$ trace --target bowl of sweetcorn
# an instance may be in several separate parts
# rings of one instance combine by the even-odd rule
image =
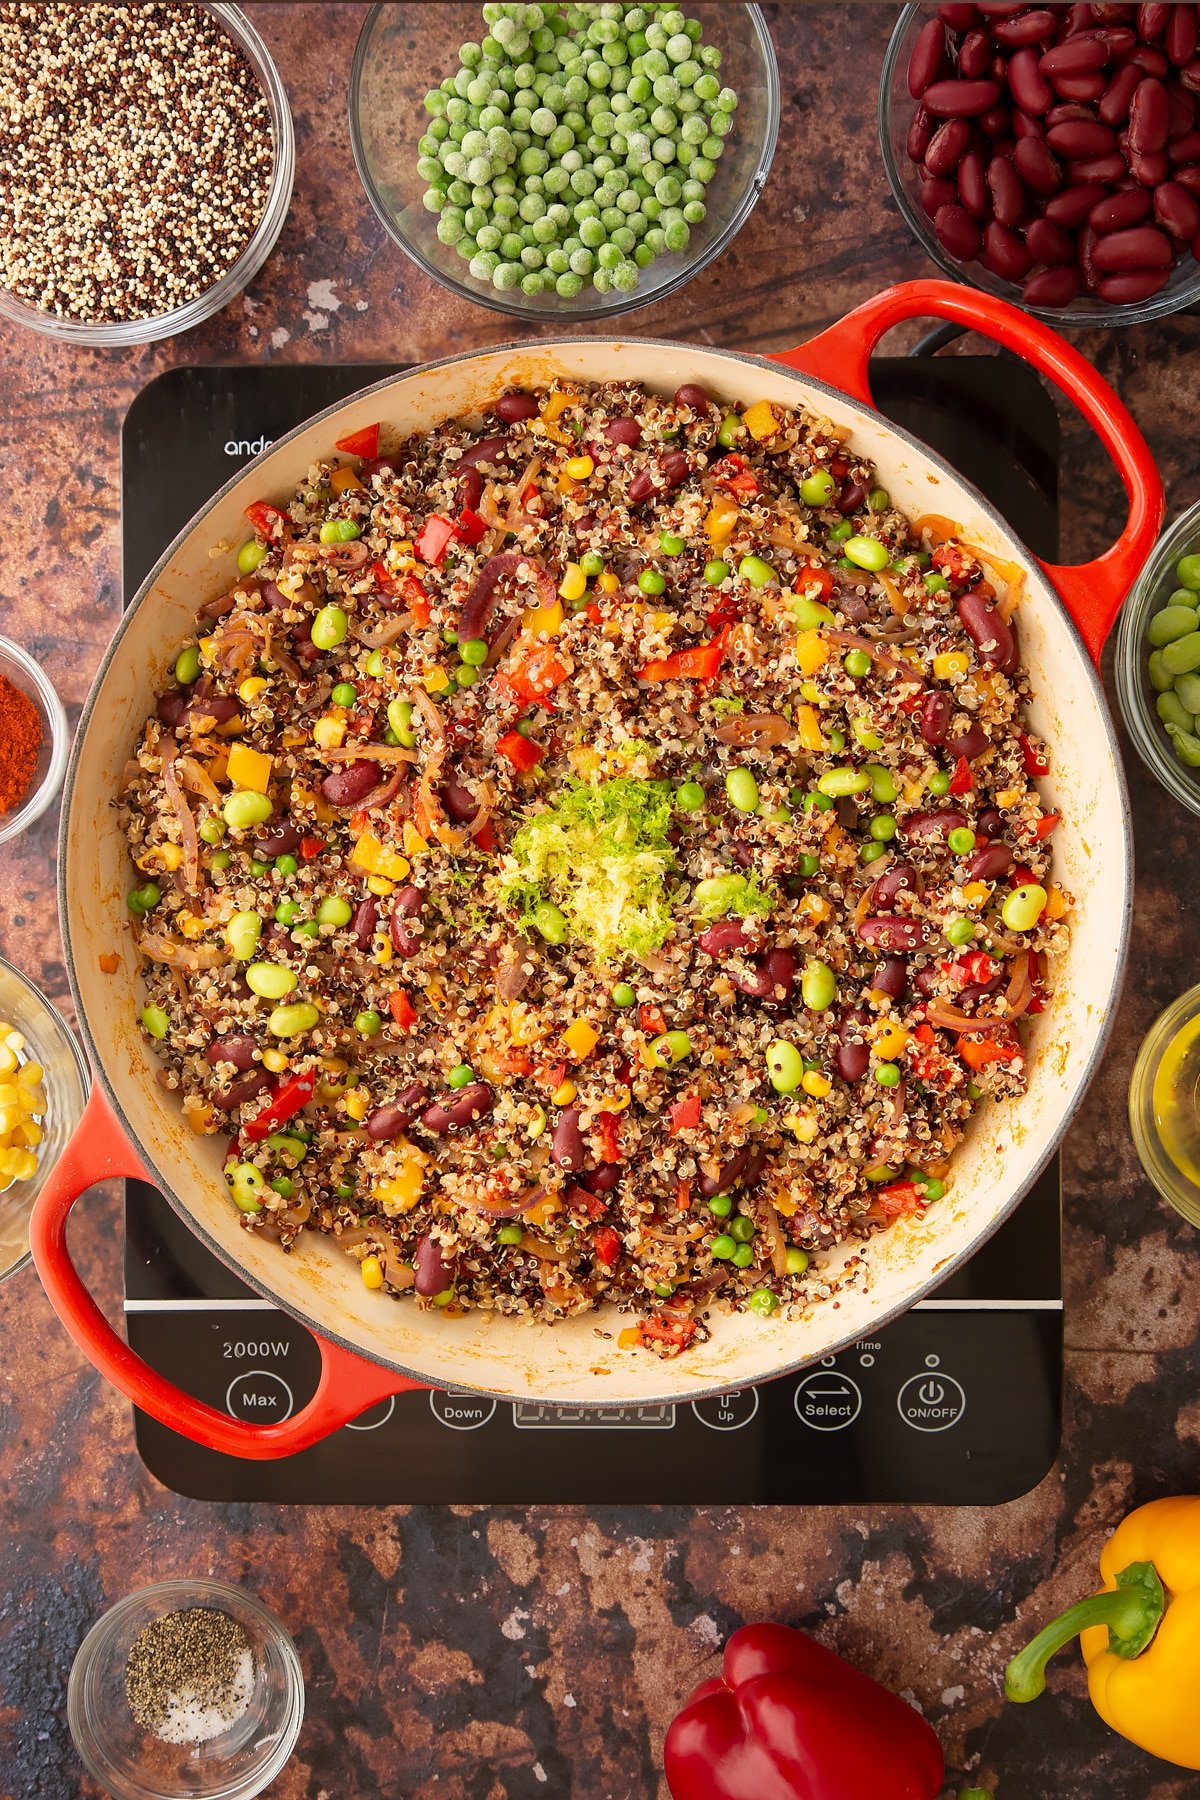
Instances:
[[[19,1270],[29,1259],[28,1218],[42,1185],[68,1143],[84,1107],[91,1079],[79,1042],[50,1000],[16,967],[0,957],[0,1281]]]

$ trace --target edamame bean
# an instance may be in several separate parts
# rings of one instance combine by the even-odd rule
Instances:
[[[240,548],[237,558],[237,566],[240,573],[246,576],[254,573],[266,557],[267,549],[253,538],[246,541]]]
[[[849,767],[838,767],[823,773],[818,780],[818,791],[828,797],[836,799],[850,796],[866,791],[871,785],[871,777],[863,770],[859,770]]]
[[[1176,754],[1180,760],[1190,767],[1200,767],[1200,738],[1191,733],[1185,732],[1169,724],[1166,729],[1171,738]]]
[[[684,782],[677,790],[674,799],[675,809],[687,813],[698,811],[704,806],[706,798],[704,788],[694,781]]]
[[[225,936],[231,952],[238,961],[248,961],[253,957],[261,936],[263,920],[256,911],[244,911],[233,914],[226,927]]]
[[[316,916],[319,924],[330,924],[340,928],[349,923],[353,913],[353,909],[348,901],[342,896],[329,896],[322,900],[318,907]]]
[[[759,804],[759,790],[757,782],[751,771],[743,767],[732,769],[727,775],[725,783],[726,792],[730,802],[737,810],[749,813],[757,811]]]
[[[1183,587],[1194,592],[1200,592],[1200,554],[1193,553],[1181,558],[1176,567],[1176,576]]]
[[[201,663],[199,648],[195,645],[190,645],[181,650],[176,660],[175,671],[176,680],[183,686],[189,685],[197,679],[200,673]]]
[[[1156,647],[1160,648],[1196,630],[1200,617],[1195,608],[1175,602],[1172,596],[1172,602],[1152,616],[1146,628],[1147,640]]]
[[[882,765],[870,764],[865,768],[870,781],[872,799],[880,804],[889,805],[898,798],[898,789],[892,772]]]
[[[814,1011],[822,1011],[832,1004],[837,995],[837,983],[833,970],[824,962],[816,958],[809,958],[802,973],[801,982],[801,993],[805,1006]]]
[[[554,945],[563,944],[568,934],[568,923],[560,909],[551,902],[544,901],[535,908],[533,915],[533,924],[545,941]]]
[[[265,1184],[265,1179],[261,1171],[252,1163],[240,1162],[227,1172],[226,1180],[235,1203],[242,1212],[255,1214],[262,1211],[262,1204],[258,1197]]]
[[[749,555],[742,558],[738,568],[739,577],[747,581],[756,588],[761,588],[779,579],[775,570],[765,559],[755,555]]]
[[[683,1060],[691,1054],[692,1046],[689,1035],[685,1031],[677,1029],[661,1034],[650,1043],[649,1050],[657,1067],[671,1066]]]
[[[1193,630],[1167,644],[1161,650],[1161,665],[1164,671],[1174,677],[1200,668],[1200,630]]]
[[[886,546],[876,539],[858,536],[847,538],[843,546],[843,554],[852,563],[868,572],[878,572],[886,567],[890,558],[890,554]]]
[[[267,820],[271,815],[273,809],[270,797],[253,790],[239,790],[227,796],[222,808],[222,815],[229,828],[243,831],[251,829]]]
[[[261,997],[269,999],[279,999],[293,990],[297,984],[297,976],[284,965],[264,962],[251,964],[246,971],[245,980],[252,991]]]
[[[389,728],[395,733],[397,744],[411,749],[416,743],[416,735],[413,728],[414,702],[396,699],[388,703],[387,716]]]
[[[1200,674],[1188,673],[1177,678],[1174,685],[1174,690],[1183,707],[1193,715],[1200,714]]]
[[[799,1087],[804,1074],[803,1059],[793,1045],[785,1040],[778,1040],[767,1046],[766,1061],[769,1079],[773,1088],[780,1093],[790,1093]]]
[[[803,596],[797,596],[789,603],[792,616],[798,628],[803,631],[815,629],[823,624],[832,623],[834,615],[830,609],[822,603]]]
[[[945,936],[950,943],[956,946],[964,945],[974,937],[974,926],[971,920],[964,918],[956,918],[949,921],[945,929]]]
[[[816,470],[801,481],[799,489],[800,495],[805,504],[815,509],[827,506],[837,488],[837,481],[827,469],[822,468]]]
[[[346,519],[326,520],[319,529],[319,541],[324,544],[336,544],[356,540],[361,534],[361,526],[355,521]]]
[[[1156,699],[1156,709],[1158,716],[1164,725],[1173,726],[1185,733],[1193,733],[1195,728],[1195,716],[1184,705],[1176,691],[1168,691],[1159,694]],[[1194,676],[1186,676],[1179,679],[1194,681],[1200,680]]]
[[[1157,650],[1152,652],[1148,660],[1148,675],[1152,686],[1159,692],[1168,691],[1174,684],[1174,677],[1163,668],[1162,652]]]
[[[170,1028],[169,1016],[163,1008],[157,1005],[147,1004],[141,1011],[141,1023],[149,1035],[157,1040],[161,1040],[165,1038]]]
[[[295,1003],[276,1007],[268,1018],[268,1029],[274,1036],[285,1038],[299,1035],[313,1028],[319,1021],[320,1015],[317,1007],[310,1003]]]
[[[704,572],[704,580],[710,585],[719,586],[730,574],[730,565],[722,559],[711,559],[705,565]]]
[[[340,606],[330,604],[321,608],[315,616],[310,631],[311,640],[318,649],[329,650],[336,648],[345,640],[348,630],[348,616]]]
[[[1027,931],[1035,928],[1048,900],[1047,889],[1036,883],[1025,883],[1009,892],[1000,908],[1003,922],[1010,930]]]

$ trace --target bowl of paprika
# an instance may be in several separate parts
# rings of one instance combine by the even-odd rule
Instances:
[[[62,785],[69,747],[69,728],[62,702],[39,664],[16,644],[0,636],[0,846],[18,836],[47,810]]]

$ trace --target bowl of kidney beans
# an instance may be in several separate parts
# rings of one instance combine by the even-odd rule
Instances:
[[[946,272],[1020,304],[1045,320],[1124,324],[1161,316],[1200,298],[1200,13],[1193,4],[996,4],[978,0],[976,4],[906,5],[889,43],[880,87],[879,132],[891,189],[912,230]]]

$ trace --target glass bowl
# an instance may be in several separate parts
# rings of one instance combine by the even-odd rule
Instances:
[[[42,1185],[69,1141],[85,1105],[90,1085],[90,1073],[78,1040],[50,1001],[15,966],[0,958],[0,1018],[21,1032],[27,1041],[23,1056],[42,1066],[47,1104],[44,1118],[40,1122],[45,1136],[37,1147],[38,1165],[35,1175],[0,1191],[0,1281],[17,1271],[29,1261],[28,1218]]]
[[[1170,593],[1179,585],[1173,573],[1181,556],[1200,550],[1200,502],[1188,509],[1160,539],[1123,605],[1116,638],[1115,665],[1117,692],[1122,715],[1132,741],[1144,765],[1175,799],[1200,816],[1200,770],[1189,768],[1179,760],[1155,707],[1157,695],[1149,679],[1148,662],[1152,647],[1144,636],[1149,617],[1164,605]]]
[[[125,346],[148,343],[183,333],[216,314],[251,282],[275,247],[289,209],[295,168],[295,136],[286,91],[263,40],[237,5],[214,3],[205,6],[240,47],[260,81],[270,107],[275,148],[275,162],[269,195],[257,228],[240,256],[210,289],[184,305],[157,316],[139,320],[92,322],[61,317],[27,303],[0,287],[0,317],[61,340],[98,347]]]
[[[0,813],[0,845],[14,839],[43,814],[57,795],[63,781],[70,743],[70,730],[64,709],[56,691],[38,663],[15,643],[0,636],[0,674],[29,697],[38,710],[42,725],[42,740],[32,781],[23,801],[7,813]]]
[[[117,1800],[249,1800],[263,1791],[285,1765],[295,1744],[304,1715],[304,1679],[292,1639],[276,1616],[251,1595],[218,1581],[181,1579],[155,1583],[117,1602],[90,1630],[74,1658],[67,1692],[67,1717],[75,1747],[92,1776]],[[241,1625],[251,1643],[255,1666],[253,1690],[247,1710],[225,1731],[200,1744],[171,1745],[143,1729],[134,1719],[125,1694],[125,1670],[129,1652],[144,1627],[165,1614],[194,1606],[223,1611]]]
[[[686,251],[661,255],[641,273],[636,290],[602,295],[589,285],[572,300],[552,292],[530,297],[519,290],[502,291],[470,275],[466,261],[436,236],[437,218],[422,207],[427,184],[417,172],[418,140],[427,129],[424,94],[458,67],[458,48],[466,41],[478,41],[484,29],[480,4],[373,5],[356,45],[350,80],[350,131],[356,165],[373,208],[391,237],[425,273],[463,298],[514,317],[550,322],[605,319],[649,304],[678,290],[726,249],[749,216],[760,195],[773,158],[780,122],[780,81],[773,45],[759,5],[718,3],[688,5],[686,13],[702,22],[704,39],[722,50],[719,78],[739,95],[733,126],[705,198],[707,217],[693,228]]]
[[[949,277],[1015,304],[1034,316],[1053,325],[1124,326],[1145,322],[1183,309],[1200,298],[1200,265],[1185,249],[1164,289],[1142,302],[1113,306],[1084,294],[1063,309],[1028,304],[1019,285],[994,276],[979,263],[963,264],[952,259],[943,248],[918,198],[919,174],[907,155],[906,138],[916,106],[907,87],[907,66],[916,35],[933,9],[917,4],[904,5],[888,44],[881,73],[878,102],[878,130],[885,169],[894,199],[913,233],[929,255]]]
[[[1176,1161],[1163,1137],[1173,1135],[1168,1120],[1186,1125],[1192,1116],[1197,1122],[1196,1144],[1200,1147],[1200,985],[1183,994],[1159,1016],[1144,1039],[1134,1064],[1129,1093],[1129,1116],[1132,1135],[1142,1168],[1159,1193],[1192,1225],[1200,1228],[1200,1161],[1194,1161],[1192,1174],[1187,1169],[1188,1158]]]

